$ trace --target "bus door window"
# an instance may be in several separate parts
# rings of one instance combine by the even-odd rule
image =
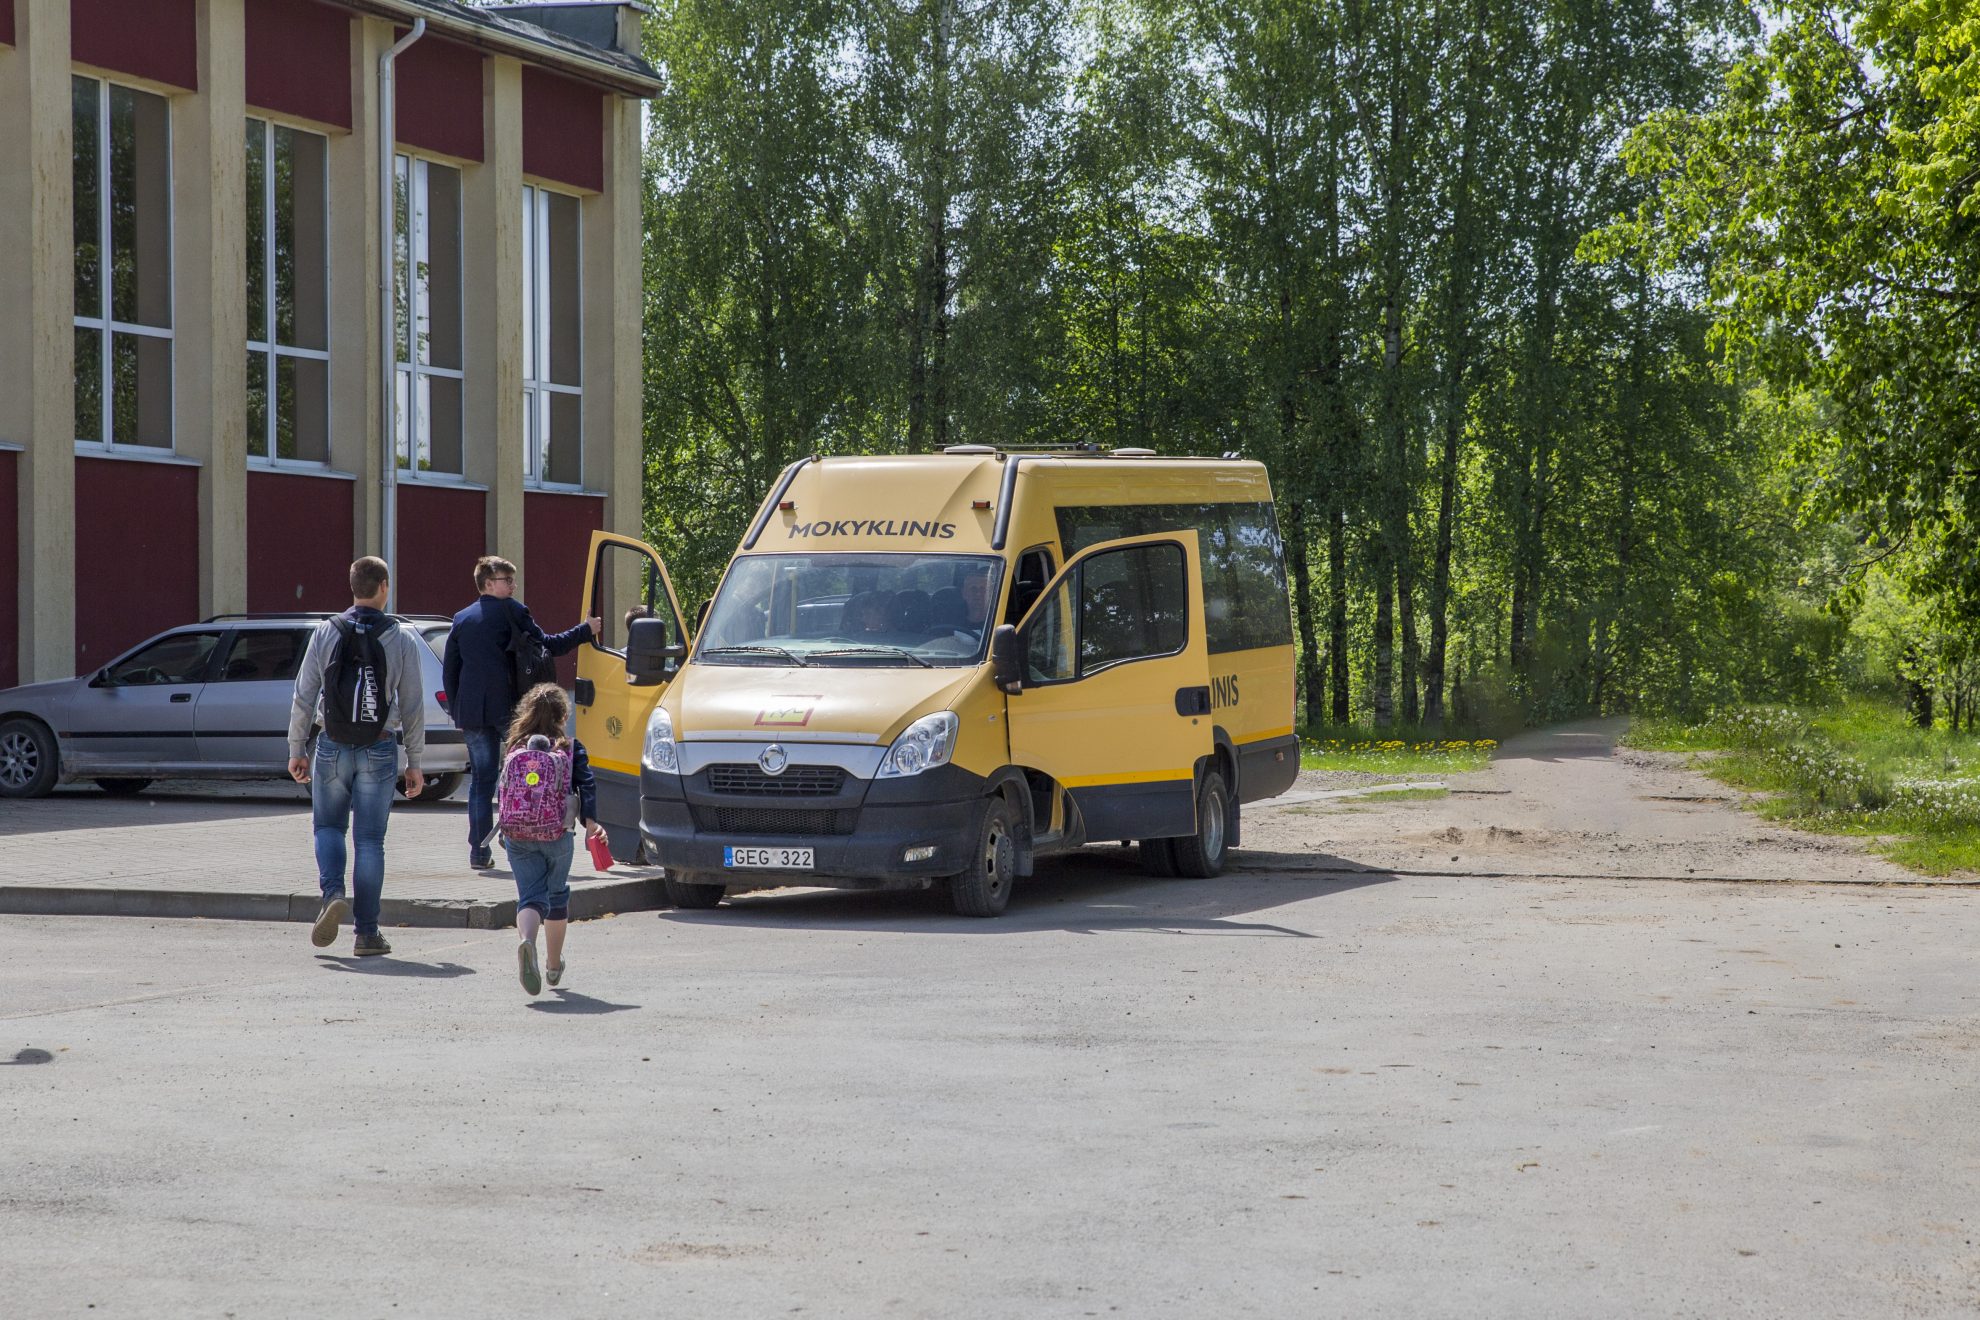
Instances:
[[[1026,551],[1020,558],[1018,568],[1004,622],[1015,624],[1021,620],[1042,593],[1054,573],[1053,557],[1048,549],[1040,547]]]

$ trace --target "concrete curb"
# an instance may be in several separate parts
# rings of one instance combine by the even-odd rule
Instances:
[[[321,903],[313,894],[272,894],[98,887],[0,886],[0,914],[21,915],[100,916],[311,922]],[[500,929],[515,925],[515,899],[393,899],[388,893],[381,905],[381,927]],[[581,920],[622,912],[653,910],[667,905],[663,884],[657,877],[615,879],[572,888],[571,918]]]

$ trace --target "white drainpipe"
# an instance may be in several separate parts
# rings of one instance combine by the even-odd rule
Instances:
[[[397,57],[425,34],[426,18],[417,18],[409,32],[380,56],[378,77],[379,133],[379,251],[381,403],[381,555],[392,570],[386,610],[396,609],[398,570],[396,559],[396,427],[395,280],[395,108],[394,65]]]

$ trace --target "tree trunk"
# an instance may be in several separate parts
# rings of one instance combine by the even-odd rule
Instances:
[[[1300,675],[1307,727],[1317,729],[1325,723],[1323,681],[1312,591],[1309,536],[1304,502],[1296,502],[1291,507],[1288,520],[1291,533],[1288,546],[1300,645]]]
[[[1377,605],[1374,633],[1373,721],[1376,729],[1386,729],[1394,723],[1393,686],[1394,658],[1394,606],[1392,566],[1388,563],[1386,553],[1378,548],[1375,572],[1377,596]]]
[[[1439,463],[1439,500],[1429,609],[1431,614],[1429,654],[1425,667],[1425,723],[1433,730],[1441,730],[1444,718],[1444,682],[1448,644],[1451,565],[1455,526],[1457,477],[1468,407],[1468,388],[1472,334],[1471,275],[1477,252],[1472,203],[1474,149],[1476,134],[1476,95],[1481,75],[1481,49],[1487,30],[1484,4],[1473,6],[1473,26],[1466,43],[1465,98],[1456,176],[1453,186],[1449,296],[1446,307],[1443,440]]]
[[[1347,594],[1345,510],[1338,507],[1330,511],[1328,534],[1330,608],[1329,662],[1331,687],[1332,723],[1344,726],[1350,722],[1350,698],[1348,663]]]

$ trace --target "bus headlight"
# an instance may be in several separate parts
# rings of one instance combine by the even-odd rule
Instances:
[[[951,711],[942,711],[923,717],[912,724],[899,735],[880,763],[876,777],[903,777],[918,774],[930,768],[948,763],[953,753],[959,730],[959,718]]]
[[[678,752],[674,741],[671,717],[666,710],[656,707],[649,718],[645,738],[643,762],[647,768],[667,773],[678,773]]]

